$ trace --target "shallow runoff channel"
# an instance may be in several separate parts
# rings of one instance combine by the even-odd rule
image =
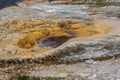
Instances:
[[[53,5],[49,3],[45,2],[46,3],[35,4],[31,4],[27,5],[23,4],[19,4],[20,7],[25,8],[29,8],[39,10],[41,11],[38,13],[44,15],[44,18],[53,19],[78,19],[89,18],[90,16],[89,17],[90,12],[84,11],[82,10],[88,8],[84,5],[69,5],[61,4]]]

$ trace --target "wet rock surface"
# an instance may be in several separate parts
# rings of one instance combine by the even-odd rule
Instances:
[[[15,18],[30,19],[34,20],[37,19],[53,19],[51,20],[60,19],[87,19],[91,17],[88,14],[90,13],[86,11],[87,12],[83,12],[82,9],[84,9],[87,7],[80,5],[82,6],[78,5],[59,5],[61,4],[57,5],[52,5],[47,2],[39,4],[28,4],[28,5],[23,3],[19,3],[18,6],[20,7],[14,6],[7,8],[1,10],[0,13],[1,17],[0,17],[2,20],[3,16],[6,18]],[[9,13],[9,15],[6,14]]]
[[[119,43],[120,43],[119,41],[110,41],[106,42],[96,43],[82,44],[75,44],[78,46],[68,47],[68,48],[72,50],[68,51],[66,49],[62,50],[60,55],[62,56],[60,59],[60,61],[67,62],[72,62],[82,60],[80,61],[90,59],[100,60],[104,60],[105,58],[108,59],[106,58],[111,58],[116,56],[119,55],[120,49]],[[75,47],[76,49],[74,50],[73,48]],[[59,63],[59,58],[57,58],[58,60]]]

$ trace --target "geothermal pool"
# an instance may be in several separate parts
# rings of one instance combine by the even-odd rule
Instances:
[[[1,70],[0,74],[0,78],[15,76],[23,75],[24,74],[30,76],[51,77],[69,78],[75,78],[79,79],[88,80],[98,79],[103,80],[113,78],[119,78],[120,72],[119,67],[120,69],[120,61],[119,57],[120,53],[120,26],[119,28],[120,22],[119,18],[120,12],[119,13],[120,7],[116,6],[103,7],[97,8],[90,8],[86,5],[59,4],[53,5],[47,2],[43,3],[31,4],[18,3],[18,6],[11,6],[0,10],[0,70]]]

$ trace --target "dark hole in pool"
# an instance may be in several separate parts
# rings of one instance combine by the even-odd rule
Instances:
[[[38,46],[39,48],[48,47],[49,46],[54,48],[59,46],[71,38],[72,37],[65,37],[61,36],[63,37],[51,37],[46,40],[41,41],[43,40],[39,40],[39,45]]]

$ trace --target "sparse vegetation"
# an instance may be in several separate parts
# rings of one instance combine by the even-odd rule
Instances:
[[[53,78],[47,77],[49,78],[40,77],[36,77],[32,76],[31,78],[31,76],[23,75],[21,76],[14,77],[16,76],[14,76],[7,80],[66,80],[63,78]]]
[[[118,2],[115,0],[116,1],[112,0],[114,1],[110,0],[73,0],[73,1],[69,3],[71,4],[76,4],[74,5],[78,4],[76,5],[81,4],[88,5],[90,7],[95,7],[93,8],[99,7],[112,6],[110,5],[119,6],[120,4],[120,2]]]

